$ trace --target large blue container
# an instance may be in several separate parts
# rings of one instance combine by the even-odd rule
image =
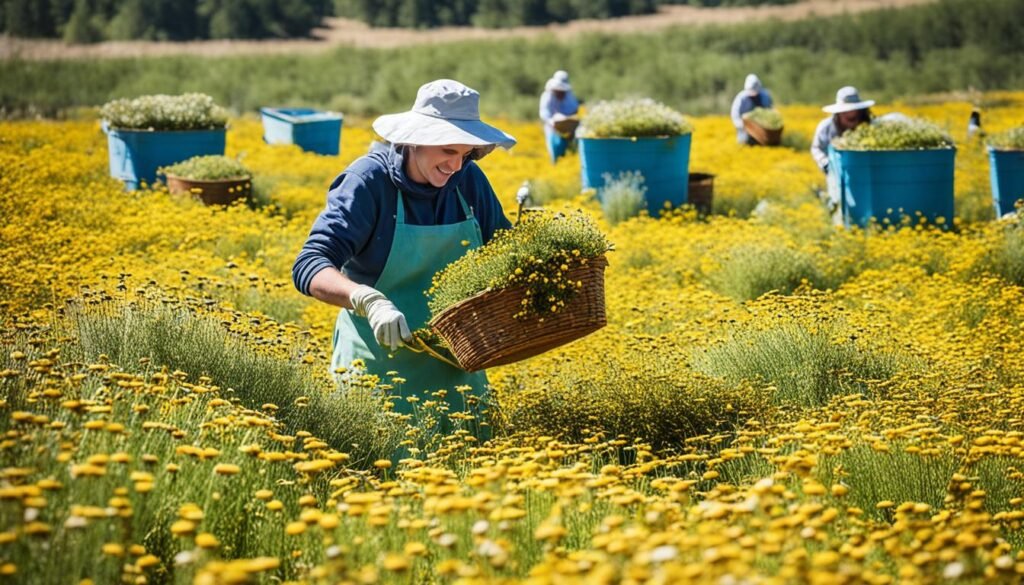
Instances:
[[[675,207],[688,202],[688,183],[691,134],[670,137],[602,138],[579,138],[578,142],[581,164],[581,179],[583,188],[596,188],[599,200],[604,182],[603,173],[609,173],[616,179],[621,172],[638,171],[643,175],[646,188],[647,207],[650,214],[656,218],[667,204]]]
[[[997,150],[989,147],[991,186],[995,209],[999,217],[1015,211],[1015,205],[1018,200],[1024,199],[1024,150]]]
[[[880,223],[899,224],[904,216],[909,216],[915,224],[919,214],[934,223],[950,226],[954,211],[954,184],[955,148],[922,150],[879,150],[873,151],[831,150],[830,173],[832,164],[839,163],[837,177],[845,225],[867,226],[872,219]]]
[[[260,108],[264,131],[264,140],[270,144],[294,144],[307,151],[325,155],[339,155],[339,144],[343,117],[341,113],[319,111],[311,108]]]
[[[111,175],[125,182],[125,190],[137,190],[142,182],[152,184],[156,181],[158,168],[180,162],[199,155],[224,155],[227,129],[172,131],[126,130],[109,128],[104,122],[103,129],[108,137],[109,166]]]

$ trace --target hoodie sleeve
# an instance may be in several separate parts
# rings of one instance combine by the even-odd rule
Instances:
[[[371,237],[376,221],[378,206],[376,198],[364,179],[358,174],[346,172],[337,177],[329,190],[325,207],[316,220],[306,241],[293,264],[292,275],[295,287],[303,294],[309,295],[309,285],[315,275],[326,267],[341,269],[350,259],[364,248]]]

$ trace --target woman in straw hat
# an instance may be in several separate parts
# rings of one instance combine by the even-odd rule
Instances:
[[[446,388],[451,412],[463,410],[466,399],[456,386],[470,386],[476,394],[483,393],[487,381],[483,372],[469,373],[426,355],[400,348],[430,317],[424,291],[430,288],[433,275],[466,252],[490,240],[497,230],[511,227],[487,178],[475,162],[499,146],[509,150],[516,142],[512,136],[479,120],[479,93],[457,81],[442,79],[421,86],[411,111],[378,117],[372,128],[389,143],[352,162],[331,184],[326,202],[293,266],[293,281],[300,292],[341,308],[335,327],[332,371],[337,373],[357,359],[365,361],[367,371],[389,382],[385,372],[396,371],[406,381],[396,387],[401,396],[394,404],[398,412],[411,412],[410,396],[428,397],[430,392]]]
[[[539,116],[543,123],[548,152],[553,164],[559,158],[565,154],[574,137],[575,125],[572,118],[578,113],[580,104],[572,89],[567,71],[559,70],[545,84],[545,88],[540,98],[539,109]]]
[[[876,103],[872,100],[862,100],[856,87],[844,86],[837,91],[835,103],[823,107],[823,111],[832,115],[821,121],[817,127],[810,149],[811,154],[818,166],[826,175],[828,191],[828,204],[832,213],[833,222],[839,224],[843,222],[841,199],[841,191],[838,174],[830,171],[829,155],[828,150],[832,140],[865,123],[870,123],[872,119],[870,107]]]

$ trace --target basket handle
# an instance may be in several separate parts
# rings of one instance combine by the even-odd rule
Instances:
[[[463,369],[462,366],[444,356],[435,350],[428,344],[413,333],[411,341],[407,341],[403,340],[404,347],[415,353],[424,353],[458,369]]]

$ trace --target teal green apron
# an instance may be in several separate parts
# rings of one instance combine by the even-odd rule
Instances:
[[[405,315],[410,330],[414,331],[426,324],[430,316],[424,291],[430,288],[434,274],[461,257],[468,249],[482,246],[481,229],[471,209],[457,189],[458,200],[466,217],[465,221],[444,225],[412,225],[405,222],[404,196],[398,190],[395,233],[387,261],[375,286]],[[378,375],[386,385],[392,382],[387,372],[395,371],[406,381],[391,391],[396,412],[411,414],[414,405],[406,399],[415,396],[421,401],[435,399],[430,394],[444,388],[450,412],[460,412],[466,409],[464,397],[455,387],[466,385],[473,389],[467,393],[482,398],[488,381],[483,371],[471,373],[454,367],[424,353],[416,353],[403,347],[391,352],[380,347],[366,318],[357,316],[351,310],[343,309],[339,314],[334,332],[331,371],[336,372],[339,367],[349,367],[354,359],[363,359],[368,373]],[[448,421],[441,421],[447,431]]]

